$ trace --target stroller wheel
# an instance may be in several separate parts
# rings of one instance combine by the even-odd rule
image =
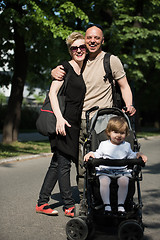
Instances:
[[[118,236],[120,240],[142,240],[143,238],[143,229],[141,225],[135,220],[126,220],[128,221],[123,221],[119,226],[118,232]]]
[[[66,227],[66,234],[69,240],[85,240],[87,238],[88,232],[88,227],[85,221],[82,219],[78,217],[76,217],[67,222]]]

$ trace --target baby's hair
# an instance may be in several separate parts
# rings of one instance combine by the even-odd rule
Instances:
[[[105,130],[108,137],[110,137],[110,132],[112,131],[119,132],[117,133],[125,132],[126,136],[128,135],[129,129],[128,124],[124,117],[118,116],[114,116],[116,117],[113,117],[109,120],[106,130]]]

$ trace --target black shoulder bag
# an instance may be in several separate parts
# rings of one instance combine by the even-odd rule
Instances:
[[[45,100],[41,109],[40,108],[40,113],[36,122],[36,127],[39,133],[45,136],[50,136],[56,133],[56,118],[52,109],[49,97],[49,91],[47,91]],[[58,101],[59,101],[59,105],[62,115],[63,115],[65,108],[65,92],[67,84],[69,77],[69,73],[67,73],[63,84],[60,89],[57,95]]]

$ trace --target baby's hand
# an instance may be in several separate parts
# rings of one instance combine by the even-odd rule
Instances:
[[[147,160],[147,156],[140,152],[137,153],[137,158],[141,157],[144,162],[147,162],[148,158]]]
[[[94,158],[95,157],[93,153],[94,152],[91,152],[87,153],[84,157],[84,161],[88,161],[90,157]]]

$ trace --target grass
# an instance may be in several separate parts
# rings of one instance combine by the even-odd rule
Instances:
[[[152,136],[156,136],[160,135],[160,129],[152,128],[154,127],[151,128],[147,127],[143,127],[140,132],[137,132],[136,134],[138,138],[148,137]]]
[[[139,132],[136,134],[137,138],[142,138],[154,136],[159,136],[160,135],[160,131],[159,133],[157,132]]]
[[[4,144],[0,143],[0,159],[4,158],[15,157],[22,155],[27,155],[31,154],[31,155],[43,153],[49,153],[51,152],[50,147],[49,141],[37,141],[19,142],[18,141],[11,144]]]
[[[49,141],[29,141],[27,142],[15,142],[11,144],[4,144],[0,143],[0,159],[5,158],[13,157],[17,157],[23,155],[31,154],[31,155],[43,153],[51,153]],[[144,131],[136,133],[137,137],[137,138],[141,138],[160,135],[160,132],[158,131]]]

